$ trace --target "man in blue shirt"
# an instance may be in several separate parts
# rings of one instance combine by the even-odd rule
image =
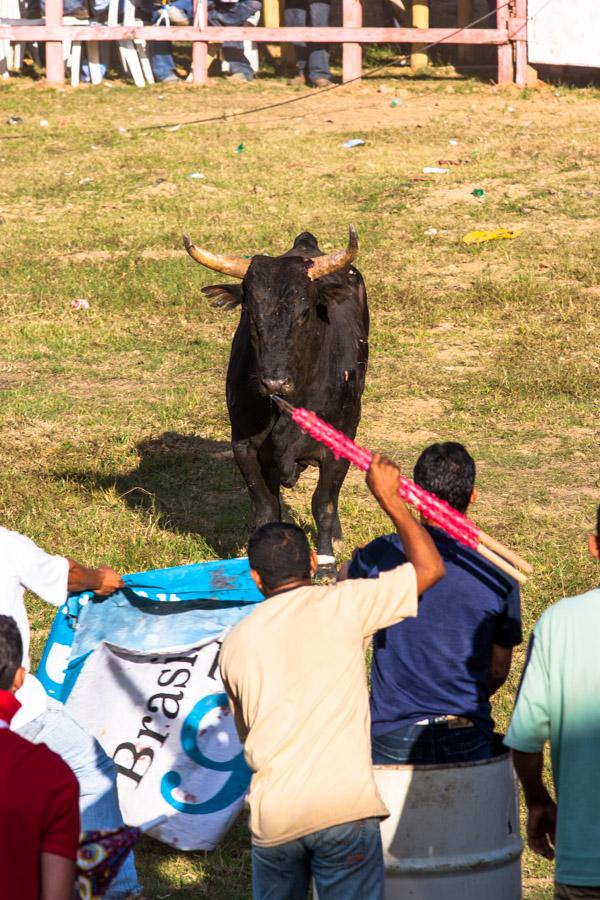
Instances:
[[[380,764],[434,764],[486,759],[493,755],[493,727],[490,697],[508,678],[514,646],[522,641],[518,584],[470,548],[457,542],[443,531],[424,522],[445,564],[447,576],[422,595],[418,616],[378,632],[373,639],[373,658],[371,674],[371,723],[373,763]],[[461,444],[450,442],[431,445],[420,456],[414,470],[414,481],[464,514],[476,497],[474,460]],[[388,571],[405,561],[404,551],[396,533],[380,537],[356,552],[346,571],[350,578],[377,577],[380,571]]]
[[[522,783],[528,810],[527,837],[531,849],[548,859],[553,859],[556,851],[555,900],[600,899],[600,658],[598,647],[600,628],[600,587],[578,596],[564,599],[546,609],[534,628],[530,642],[528,657],[506,741],[513,750],[513,758],[518,777]],[[553,778],[557,799],[555,804],[543,782],[543,747],[548,740],[550,744]],[[589,549],[595,559],[600,560],[600,511],[598,507],[596,533],[589,536]]]

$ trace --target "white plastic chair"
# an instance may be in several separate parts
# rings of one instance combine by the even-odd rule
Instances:
[[[91,83],[96,85],[101,83],[103,79],[102,63],[106,57],[106,53],[98,41],[64,40],[63,45],[63,56],[66,66],[70,68],[71,74],[71,86],[78,86],[80,82],[82,51],[82,46],[84,42],[86,46]],[[63,16],[63,24],[94,27],[102,27],[71,16]]]
[[[257,43],[247,40],[243,42],[244,54],[248,60],[253,72],[259,71],[259,56]],[[213,58],[221,58],[221,68],[222,72],[229,72],[229,63],[222,58],[222,44],[208,44],[208,55]],[[254,26],[258,25],[260,18],[261,11],[257,10],[253,15],[248,18],[244,24],[248,24]],[[194,24],[195,28],[199,26],[199,22],[200,2],[197,8]],[[192,82],[192,72],[190,72],[186,80]]]
[[[10,70],[20,71],[23,65],[25,42],[2,40],[0,44],[0,78],[7,80],[10,76]],[[21,18],[19,0],[0,0],[0,20],[3,24],[12,25],[21,25],[36,24],[37,20],[33,21]]]
[[[144,87],[146,83],[155,83],[144,40],[121,40],[117,41],[120,60],[124,72],[131,75],[136,86]],[[103,79],[102,64],[108,65],[111,43],[87,40],[86,44],[91,84],[100,84]],[[133,0],[123,0],[123,21],[119,23],[119,0],[110,0],[108,14],[107,25],[112,26],[120,24],[133,26],[144,24],[135,15],[135,5]],[[71,71],[71,85],[78,86],[80,78],[82,47],[82,40],[63,43],[65,60]],[[63,24],[86,24],[72,17],[63,17]],[[93,24],[89,27],[103,27],[105,26]]]
[[[258,43],[246,39],[243,43],[244,56],[248,59],[253,72],[259,71],[259,60]],[[244,25],[257,26],[260,19],[261,10],[257,10],[254,14],[247,19]],[[228,62],[222,59],[221,64],[221,68],[223,72],[228,72],[230,67]]]
[[[147,52],[146,44],[144,40],[139,39],[134,41],[130,40],[117,41],[122,66],[125,71],[130,73],[137,87],[144,87],[146,82],[154,84],[154,79],[149,58]],[[121,24],[129,26],[142,25],[142,21],[135,17],[136,8],[133,0],[123,0],[123,20]],[[119,0],[110,0],[108,18],[108,25],[118,25]]]

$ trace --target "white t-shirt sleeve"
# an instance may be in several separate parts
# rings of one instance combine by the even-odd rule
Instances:
[[[64,603],[67,596],[68,573],[69,569],[68,561],[65,557],[49,555],[26,536],[13,532],[9,532],[11,545],[9,550],[10,554],[11,566],[15,572],[21,584],[47,602],[57,607]]]

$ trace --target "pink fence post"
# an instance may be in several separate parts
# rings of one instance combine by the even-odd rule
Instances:
[[[49,84],[63,84],[65,80],[65,69],[63,57],[63,46],[61,41],[47,41],[45,46],[46,50],[46,77]],[[45,17],[47,26],[61,26],[63,14],[63,0],[46,0],[46,10]]]
[[[513,28],[513,38],[515,42],[515,80],[517,85],[521,87],[525,87],[527,83],[527,0],[515,0],[515,17],[512,22]]]
[[[498,84],[507,84],[513,82],[513,47],[511,42],[507,39],[506,43],[498,45],[497,54],[497,59],[498,69],[497,78]],[[496,29],[505,29],[508,33],[509,14],[509,7],[505,5],[505,0],[497,0]]]
[[[362,73],[362,48],[360,43],[343,43],[343,83],[361,78]],[[343,26],[346,28],[361,28],[362,24],[362,8],[360,0],[343,0]]]
[[[208,83],[208,46],[207,42],[195,41],[192,46],[192,83],[195,85],[202,85]],[[193,4],[194,14],[194,26],[201,31],[205,30],[207,26],[207,4],[206,0],[194,0]]]

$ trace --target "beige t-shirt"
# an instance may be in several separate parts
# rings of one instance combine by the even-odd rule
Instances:
[[[266,846],[280,844],[328,827],[364,818],[389,816],[374,783],[371,761],[369,704],[365,660],[365,640],[378,630],[417,614],[416,572],[409,563],[371,579],[349,580],[333,586],[310,586],[293,589],[265,600],[226,637],[220,655],[220,667],[241,737],[245,739],[245,759],[254,773],[250,788],[251,829],[255,843]]]

